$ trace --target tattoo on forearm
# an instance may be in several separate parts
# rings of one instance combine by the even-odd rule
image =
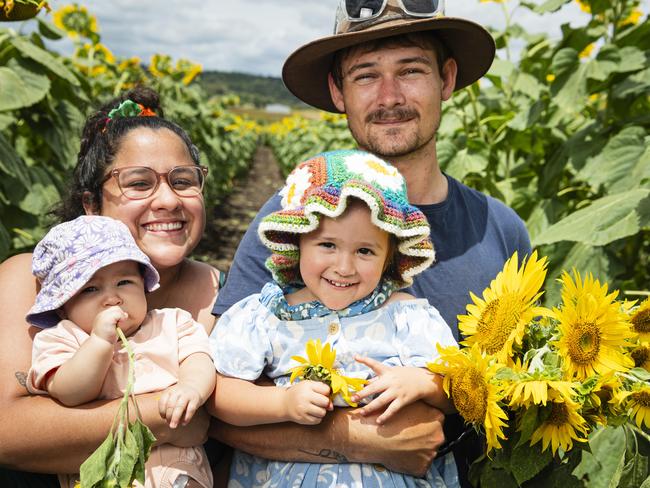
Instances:
[[[346,456],[336,451],[328,449],[322,449],[317,452],[300,449],[300,451],[311,455],[329,459],[333,460],[337,463],[347,463],[349,462]]]
[[[21,371],[15,371],[15,376],[20,385],[26,388],[27,380],[26,382],[27,376],[26,372]]]

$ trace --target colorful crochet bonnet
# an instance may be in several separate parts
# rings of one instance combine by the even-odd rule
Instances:
[[[397,253],[392,265],[397,276],[395,286],[402,288],[412,284],[412,277],[428,268],[435,258],[428,222],[421,211],[409,203],[404,180],[396,168],[369,153],[356,150],[346,150],[322,153],[298,165],[287,178],[286,183],[280,193],[282,209],[267,216],[260,223],[258,230],[261,241],[274,253],[266,260],[266,266],[272,273],[275,280],[282,285],[303,284],[299,272],[299,235],[308,233],[318,228],[320,215],[335,218],[345,212],[350,196],[364,201],[370,209],[372,222],[380,228],[397,238]]]

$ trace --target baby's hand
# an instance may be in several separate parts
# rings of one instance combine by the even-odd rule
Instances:
[[[170,428],[174,429],[180,424],[187,425],[198,409],[205,401],[197,390],[188,385],[182,384],[176,384],[166,389],[162,394],[158,404],[160,416],[168,422]]]
[[[116,343],[118,337],[116,331],[119,321],[128,318],[128,314],[122,310],[119,306],[115,305],[108,308],[98,313],[93,322],[92,331],[91,333],[104,340],[112,344]]]
[[[329,397],[330,391],[330,387],[322,382],[312,381],[301,381],[287,389],[285,397],[285,407],[289,418],[294,422],[305,425],[315,425],[320,423],[328,410],[332,410],[333,406]]]
[[[432,380],[432,375],[422,368],[412,367],[392,367],[370,358],[357,356],[355,360],[373,369],[376,375],[365,388],[353,394],[351,399],[355,402],[372,395],[379,394],[371,402],[358,410],[360,414],[367,415],[385,408],[383,413],[376,420],[378,424],[383,424],[398,411],[405,406],[425,397],[435,386]]]

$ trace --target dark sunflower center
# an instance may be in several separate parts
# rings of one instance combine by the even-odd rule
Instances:
[[[642,367],[646,362],[650,361],[650,348],[646,347],[640,347],[631,352],[631,356],[634,361],[636,367]]]
[[[547,420],[547,422],[559,427],[568,423],[569,419],[569,413],[567,408],[564,403],[553,403],[551,407],[551,412]]]
[[[521,313],[522,303],[516,294],[508,293],[488,303],[482,312],[477,325],[477,339],[484,351],[489,354],[493,354],[500,351],[518,324]]]
[[[583,365],[591,363],[598,357],[600,346],[601,335],[600,330],[596,324],[592,322],[577,322],[569,334],[568,341],[568,351],[572,361],[579,364]]]
[[[631,319],[634,329],[638,333],[646,333],[650,332],[650,309],[645,309],[633,315]]]
[[[486,416],[488,393],[488,387],[483,377],[479,371],[470,368],[462,371],[452,377],[451,386],[451,396],[458,411],[467,422],[478,423],[482,423]]]
[[[632,397],[636,402],[638,404],[645,408],[646,408],[650,407],[650,392],[646,391],[638,391],[640,392],[636,392],[631,395]]]

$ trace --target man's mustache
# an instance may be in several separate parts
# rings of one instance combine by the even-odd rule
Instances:
[[[366,116],[366,122],[368,123],[388,121],[394,121],[398,122],[418,117],[419,113],[415,109],[408,107],[399,107],[401,108],[387,109],[377,109]]]

